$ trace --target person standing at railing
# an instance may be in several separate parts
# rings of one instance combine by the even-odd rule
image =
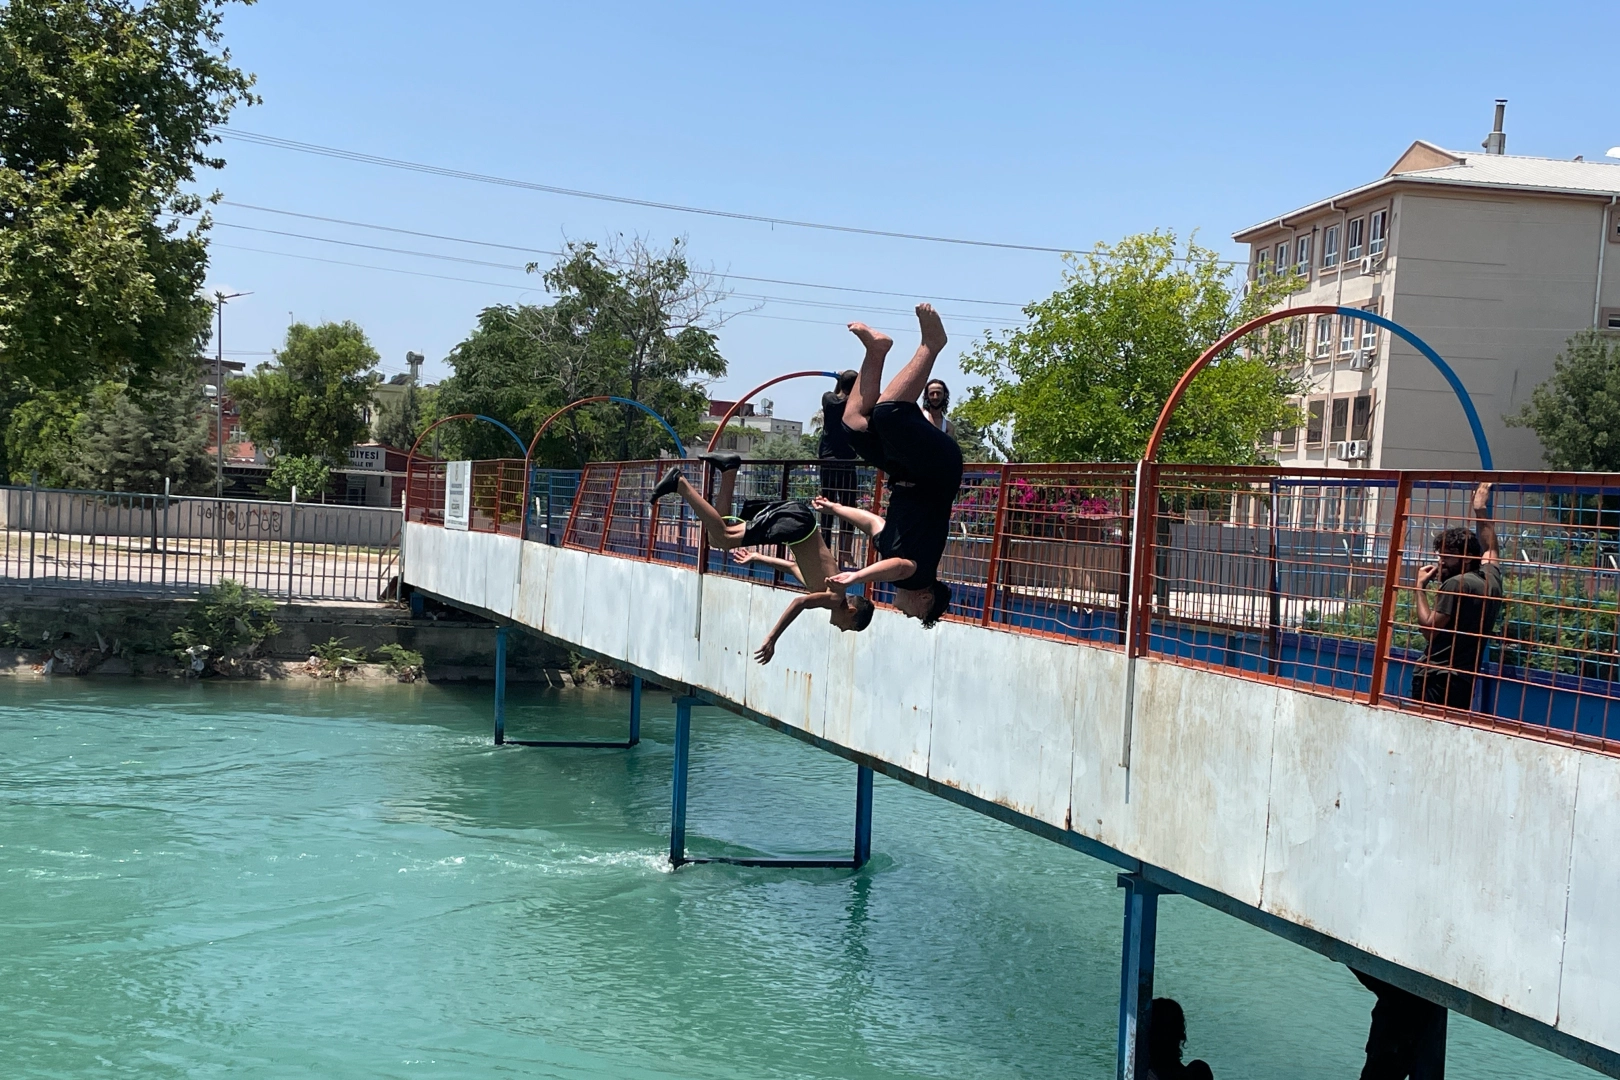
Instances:
[[[1427,644],[1425,654],[1412,675],[1411,697],[1425,703],[1465,710],[1471,708],[1475,676],[1502,611],[1504,595],[1498,540],[1489,515],[1490,483],[1478,484],[1471,503],[1475,531],[1460,526],[1447,529],[1433,539],[1438,561],[1418,569],[1415,602],[1417,622]],[[1428,587],[1438,579],[1439,585],[1434,602],[1430,603]]]
[[[956,441],[930,423],[917,404],[930,378],[932,366],[948,340],[941,320],[931,304],[916,305],[922,341],[913,357],[880,393],[884,364],[893,339],[857,322],[848,326],[866,348],[859,377],[845,406],[844,421],[858,455],[883,471],[891,489],[884,527],[872,535],[881,560],[857,571],[841,573],[828,580],[841,588],[863,583],[893,582],[896,608],[930,628],[948,611],[952,591],[936,576],[949,534],[951,512],[963,476],[963,458]]]
[[[726,517],[687,480],[679,466],[672,466],[653,490],[650,502],[678,492],[701,521],[710,544],[719,551],[778,543],[789,547],[806,592],[792,601],[755,654],[756,661],[766,665],[773,658],[776,642],[798,615],[809,609],[829,609],[831,623],[842,631],[864,631],[873,617],[873,603],[863,595],[849,596],[843,586],[832,583],[830,574],[838,568],[822,538],[815,507],[802,500],[744,500],[744,518]],[[717,496],[721,506],[732,506],[735,482],[743,458],[734,452],[699,455],[719,469],[721,479]]]
[[[858,378],[858,372],[851,369],[838,374],[834,390],[824,393],[821,400],[822,414],[821,436],[818,443],[819,475],[822,496],[836,503],[854,505],[858,497],[858,476],[855,464],[858,458],[843,421],[843,414],[848,397]],[[853,534],[849,528],[838,528],[838,518],[830,514],[822,514],[821,525],[824,541],[836,551],[839,569],[853,563]]]

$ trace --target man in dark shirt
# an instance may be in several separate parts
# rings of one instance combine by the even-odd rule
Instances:
[[[858,498],[858,474],[855,464],[857,456],[843,421],[843,414],[848,397],[858,378],[858,373],[852,369],[838,374],[835,389],[821,395],[822,427],[818,448],[821,495],[834,503],[853,506]],[[835,528],[837,518],[831,514],[823,514],[821,520],[824,541],[834,550],[840,567],[851,565],[853,560],[853,534],[850,528]]]
[[[1474,679],[1502,611],[1504,594],[1498,540],[1488,514],[1490,483],[1480,483],[1473,496],[1472,509],[1476,531],[1460,527],[1449,528],[1434,539],[1438,562],[1421,567],[1417,573],[1416,612],[1419,628],[1427,643],[1425,655],[1413,673],[1411,696],[1425,703],[1466,710],[1472,707]],[[1434,602],[1431,606],[1427,586],[1438,578],[1441,582]]]
[[[930,423],[917,404],[947,338],[939,314],[927,303],[916,306],[922,340],[914,356],[880,393],[885,358],[894,341],[858,322],[848,326],[866,348],[858,379],[845,406],[844,419],[852,445],[862,458],[883,471],[891,492],[884,526],[872,536],[881,560],[863,569],[834,575],[828,582],[845,587],[868,582],[894,582],[896,609],[931,628],[948,609],[952,592],[936,575],[947,541],[951,511],[962,478],[962,455],[955,441]]]

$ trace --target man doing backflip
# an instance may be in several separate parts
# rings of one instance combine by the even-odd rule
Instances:
[[[844,586],[828,584],[837,566],[822,537],[817,515],[824,499],[745,502],[744,512],[747,520],[724,517],[684,476],[678,466],[671,467],[653,491],[652,501],[678,492],[700,520],[712,547],[722,550],[781,543],[790,547],[796,575],[805,587],[806,593],[792,600],[754,657],[765,665],[773,658],[776,642],[798,615],[808,609],[829,609],[831,623],[843,630],[863,631],[872,620],[873,604],[864,595],[848,596]],[[719,504],[730,508],[741,456],[733,453],[700,455],[720,469]],[[738,561],[756,561],[789,569],[782,560],[755,555]]]
[[[948,538],[951,511],[962,479],[963,463],[959,445],[924,416],[917,403],[928,382],[934,362],[948,340],[939,315],[929,303],[916,306],[922,341],[913,357],[880,393],[884,362],[894,340],[858,322],[848,326],[866,348],[859,377],[845,405],[844,420],[852,444],[862,459],[882,470],[891,493],[885,518],[849,508],[827,505],[828,510],[870,532],[881,560],[860,570],[832,575],[828,583],[841,589],[860,583],[893,582],[896,608],[931,628],[949,608],[951,591],[936,575]]]

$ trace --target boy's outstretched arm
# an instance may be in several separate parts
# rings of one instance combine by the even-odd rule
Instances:
[[[885,520],[878,515],[865,510],[840,504],[820,495],[811,500],[811,507],[818,511],[831,513],[871,536],[884,529]]]
[[[1489,513],[1489,502],[1492,483],[1483,481],[1476,488],[1472,502],[1472,514],[1475,526],[1475,532],[1483,550],[1482,563],[1494,563],[1500,561],[1499,540]]]
[[[803,585],[803,577],[796,563],[790,560],[786,560],[743,549],[734,549],[733,554],[733,560],[740,564],[747,564],[756,563],[789,573]]]
[[[773,657],[776,643],[783,633],[804,610],[812,608],[832,608],[838,601],[832,592],[822,592],[813,594],[802,595],[791,601],[766,639],[755,654],[755,658],[761,665],[768,664]]]

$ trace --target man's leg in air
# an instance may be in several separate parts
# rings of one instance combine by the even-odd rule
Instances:
[[[915,308],[921,331],[921,342],[914,356],[883,390],[877,401],[916,402],[921,396],[929,379],[935,361],[947,342],[947,338],[940,316],[930,304],[922,303]]]
[[[851,322],[848,327],[862,343],[865,349],[859,376],[846,401],[843,417],[847,428],[862,433],[867,430],[867,421],[880,396],[885,358],[893,343],[893,339],[858,322]]]
[[[678,493],[686,501],[700,521],[711,545],[718,549],[727,550],[736,546],[747,529],[743,523],[728,524],[721,512],[701,496],[701,492],[686,479],[678,466],[672,466],[654,491],[653,500],[667,494]],[[720,495],[723,505],[729,505],[735,481],[736,469],[721,473]]]

